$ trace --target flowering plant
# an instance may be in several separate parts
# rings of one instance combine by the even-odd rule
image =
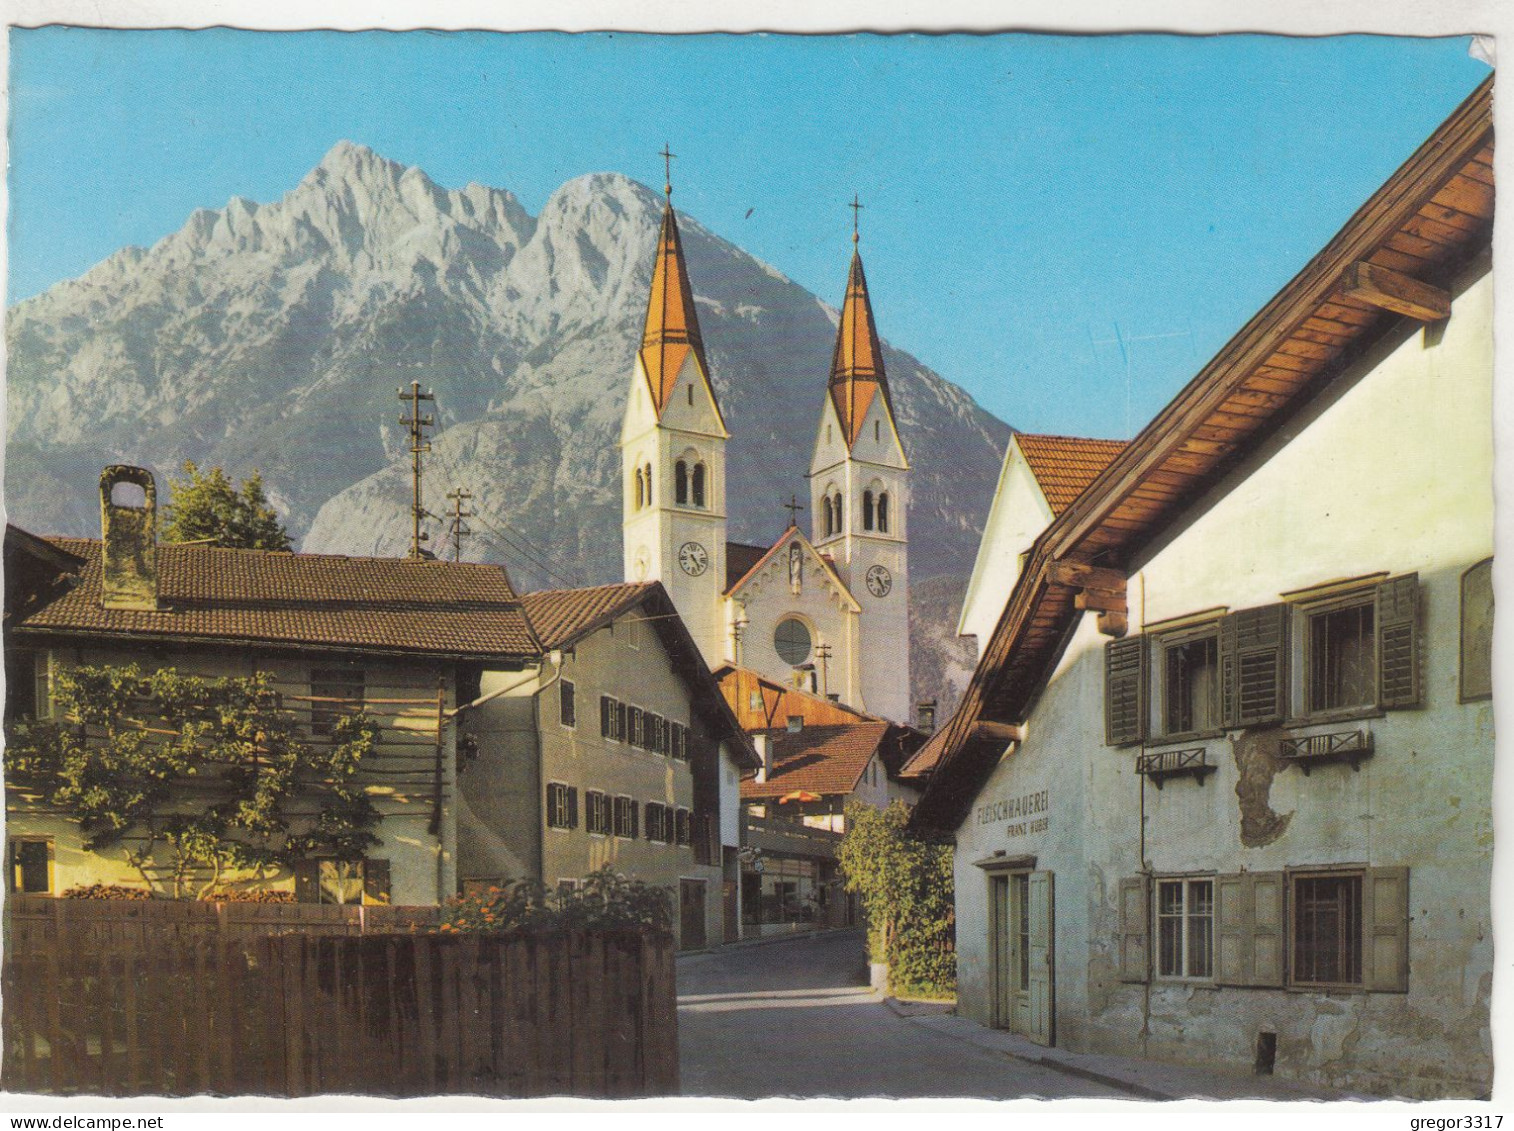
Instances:
[[[632,927],[665,933],[671,926],[671,899],[667,890],[638,880],[629,880],[608,866],[591,873],[575,886],[554,891],[536,880],[520,880],[450,900],[444,905],[439,930],[444,933],[483,933],[521,929],[542,932],[569,929]]]

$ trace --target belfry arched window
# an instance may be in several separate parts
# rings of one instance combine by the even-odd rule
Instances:
[[[885,492],[880,492],[877,499],[876,509],[877,530],[886,534],[889,530],[889,494]]]
[[[864,530],[872,530],[874,526],[874,497],[871,489],[863,492],[862,507],[862,521]]]
[[[646,504],[650,507],[653,503],[653,474],[652,465],[649,463],[644,467],[646,499]]]
[[[643,508],[645,504],[645,489],[643,473],[640,467],[637,467],[634,474],[635,485],[634,492],[635,509],[639,510]]]
[[[833,504],[836,529],[838,534],[844,530],[844,516],[842,495],[838,492],[833,497]]]
[[[831,501],[829,496],[823,496],[821,501],[822,511],[822,522],[823,536],[828,537],[834,533],[834,522]]]
[[[675,503],[679,505],[687,505],[688,501],[689,477],[687,464],[683,459],[675,462]]]
[[[692,505],[696,507],[706,507],[706,469],[704,463],[695,463],[692,474]]]

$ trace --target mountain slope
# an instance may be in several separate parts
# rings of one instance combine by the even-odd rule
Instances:
[[[12,520],[35,530],[91,534],[98,523],[94,486],[102,465],[123,460],[170,473],[186,458],[221,465],[237,477],[261,468],[272,497],[307,550],[402,554],[408,543],[408,460],[396,388],[416,379],[436,392],[437,425],[427,466],[426,507],[443,514],[446,491],[461,484],[477,495],[465,556],[507,560],[522,587],[613,580],[620,572],[617,435],[644,311],[661,198],[614,173],[583,176],[563,185],[532,218],[509,192],[473,184],[451,191],[360,146],[342,142],[283,199],[266,205],[235,199],[219,211],[202,210],[151,249],[130,248],[7,312],[10,423],[6,492]],[[801,494],[830,358],[836,312],[808,292],[687,217],[680,218],[713,377],[733,437],[728,449],[732,538],[764,542],[782,530],[789,493]],[[897,416],[912,462],[912,575],[966,576],[1009,429],[907,354],[886,350]]]

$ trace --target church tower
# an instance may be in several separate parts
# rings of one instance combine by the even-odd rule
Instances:
[[[671,195],[669,177],[642,344],[636,357],[620,441],[622,455],[624,572],[628,581],[661,580],[709,666],[725,660],[726,641],[722,596],[726,580],[726,489],[725,444],[728,436],[710,379]]]
[[[832,558],[838,572],[861,606],[857,662],[864,710],[902,723],[910,720],[907,539],[908,463],[896,425],[854,224],[854,250],[829,381],[810,470],[813,543]]]

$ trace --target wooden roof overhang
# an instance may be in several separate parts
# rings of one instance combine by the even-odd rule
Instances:
[[[954,717],[932,741],[940,743],[936,767],[912,820],[921,830],[954,830],[1006,748],[1002,724],[1021,725],[1064,649],[1078,620],[1077,587],[1066,583],[1058,563],[1074,562],[1124,571],[1139,552],[1194,501],[1362,354],[1402,324],[1406,315],[1384,307],[1379,296],[1363,297],[1363,278],[1381,270],[1441,289],[1490,244],[1494,209],[1491,75],[1348,221],[1337,235],[1266,305],[1038,538]]]

